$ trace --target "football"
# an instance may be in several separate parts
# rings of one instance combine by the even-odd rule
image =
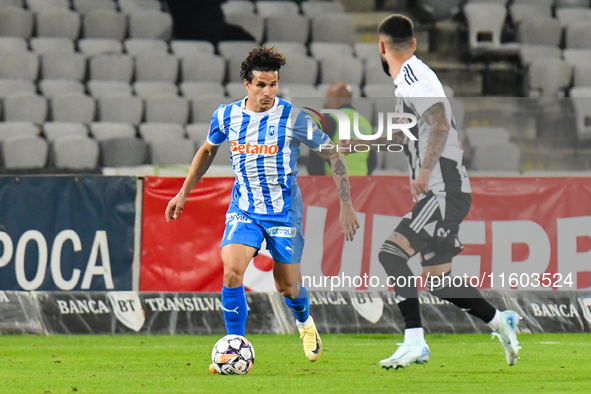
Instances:
[[[255,357],[255,352],[253,347],[249,341],[244,337],[237,335],[227,335],[219,340],[214,346],[212,352],[212,363],[210,367],[211,372],[218,373],[222,375],[245,375],[250,371],[254,363]]]

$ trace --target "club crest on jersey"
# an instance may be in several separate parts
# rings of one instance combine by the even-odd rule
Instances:
[[[273,125],[269,126],[268,131],[268,136],[273,137],[275,134],[275,127],[276,126]]]
[[[278,150],[278,145],[253,144],[249,143],[244,144],[240,144],[235,141],[230,141],[230,148],[231,152],[236,152],[246,154],[273,155],[277,154]]]

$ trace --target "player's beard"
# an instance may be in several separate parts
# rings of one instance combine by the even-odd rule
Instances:
[[[383,56],[383,55],[380,54],[382,66],[385,73],[389,76],[391,76],[389,69],[389,65]]]

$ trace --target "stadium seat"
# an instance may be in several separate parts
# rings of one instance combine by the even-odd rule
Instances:
[[[569,8],[562,8],[556,10],[557,19],[558,19],[562,27],[566,28],[571,25],[575,24],[579,22],[586,22],[591,21],[591,9]]]
[[[472,154],[472,169],[476,170],[497,171],[518,171],[519,167],[521,152],[517,144],[510,142],[488,145],[475,147]]]
[[[133,138],[136,134],[136,130],[133,125],[128,123],[108,122],[94,122],[90,124],[90,135],[98,141],[104,141],[115,138]]]
[[[83,84],[79,81],[75,80],[59,79],[44,79],[39,81],[39,88],[42,94],[46,97],[51,98],[62,93],[77,93],[84,94],[85,89]]]
[[[501,34],[507,11],[504,5],[495,3],[470,3],[464,6],[464,13],[468,22],[469,32],[469,37],[470,49],[473,54],[483,51],[493,50],[501,47]]]
[[[221,8],[224,15],[233,14],[254,14],[255,10],[255,4],[249,1],[228,1],[222,3]]]
[[[36,14],[36,35],[42,37],[63,37],[75,40],[79,37],[81,21],[80,20],[80,14],[66,9],[51,9],[53,10],[42,11]]]
[[[122,12],[126,14],[131,14],[136,12],[147,11],[161,11],[161,5],[160,1],[156,0],[119,0],[119,5]]]
[[[22,51],[2,51],[0,54],[0,79],[21,79],[33,81],[37,79],[39,67],[39,59],[34,53]]]
[[[591,87],[591,63],[587,62],[581,62],[574,65],[574,74],[573,83],[574,87]]]
[[[578,64],[585,63],[591,64],[591,49],[565,49],[562,54],[565,61],[574,66]]]
[[[347,14],[329,14],[327,15],[320,15],[317,17],[312,19],[312,31],[311,36],[313,42],[338,42],[347,43],[352,45],[354,43],[355,27],[355,22],[352,16]]]
[[[176,85],[172,83],[165,82],[149,81],[138,81],[133,84],[135,94],[143,98],[165,94],[178,95],[178,89]]]
[[[115,80],[129,82],[131,81],[133,73],[133,59],[131,56],[122,54],[100,54],[91,58],[89,62],[90,78],[94,80]]]
[[[510,142],[510,134],[508,130],[504,128],[494,127],[470,127],[466,129],[466,133],[467,139],[471,147],[476,147],[490,145],[507,143]]]
[[[322,96],[315,86],[310,84],[292,83],[287,83],[281,82],[279,85],[279,89],[278,96],[290,102],[294,97],[308,98],[306,97],[318,97]]]
[[[334,14],[340,14],[345,12],[345,8],[343,4],[337,1],[328,1],[326,2],[302,2],[301,6],[303,14],[311,18],[313,18],[319,15]]]
[[[30,92],[34,93],[36,90],[35,85],[30,80],[16,79],[0,79],[0,99],[2,99],[9,95],[13,93],[20,92]]]
[[[152,165],[161,166],[186,165],[191,164],[196,152],[195,143],[193,140],[184,138],[173,138],[165,140],[150,141],[150,157]]]
[[[318,71],[318,62],[313,58],[303,55],[297,55],[293,54],[289,59],[281,70],[280,73],[280,83],[296,83],[310,85],[315,85],[317,81]]]
[[[591,49],[591,21],[585,21],[572,24],[566,30],[566,48],[571,49]]]
[[[142,99],[138,97],[125,95],[119,95],[115,94],[110,96],[106,95],[97,100],[98,118],[101,121],[109,122],[126,123],[138,126],[143,119],[144,111],[144,103]]]
[[[244,60],[250,51],[258,46],[257,42],[251,41],[221,41],[218,45],[218,49],[220,54],[226,59],[236,58]]]
[[[101,148],[101,162],[103,166],[112,167],[135,166],[141,165],[146,162],[147,156],[148,146],[146,142],[138,138],[121,137],[119,138],[111,138],[100,142]]]
[[[178,77],[179,65],[178,59],[174,55],[164,54],[156,54],[153,53],[149,54],[136,55],[135,59],[135,77],[136,81],[156,81],[176,83]]]
[[[481,3],[494,4],[507,5],[505,4],[509,1],[507,0],[467,0],[467,3],[477,4]]]
[[[274,47],[278,52],[283,54],[286,56],[286,60],[289,61],[291,55],[307,55],[308,50],[305,44],[300,42],[284,41],[268,41],[263,45],[266,47]]]
[[[48,53],[41,56],[41,76],[45,79],[66,79],[83,80],[86,76],[86,60],[85,56],[79,53]]]
[[[37,136],[40,131],[38,126],[32,122],[18,121],[20,122],[0,122],[0,142],[1,142],[8,138],[15,136]]]
[[[35,37],[30,40],[31,49],[39,55],[42,55],[50,53],[72,53],[75,51],[74,47],[74,43],[71,39],[63,37]]]
[[[133,94],[132,90],[132,86],[126,82],[118,81],[100,81],[90,80],[87,84],[88,89],[91,95],[96,98],[101,98],[106,96],[119,95],[126,95],[130,96]]]
[[[139,128],[139,134],[145,141],[150,142],[155,141],[162,140],[166,141],[176,139],[180,139],[184,138],[185,131],[182,125],[175,123],[142,123]]]
[[[384,73],[382,64],[380,58],[376,58],[365,61],[365,84],[384,84],[391,88],[393,84],[392,78]]]
[[[131,38],[138,38],[161,39],[166,41],[170,40],[172,33],[172,17],[166,13],[158,11],[139,11],[131,14],[129,18],[129,34]]]
[[[231,153],[229,143],[225,140],[218,148],[217,153],[212,162],[213,165],[230,166],[232,165],[231,157]]]
[[[591,87],[576,87],[570,90],[571,99],[574,107],[577,127],[577,136],[580,141],[585,141],[591,139]]]
[[[15,7],[22,8],[23,6],[23,0],[0,0],[0,8],[9,7]]]
[[[241,100],[248,94],[244,86],[243,82],[231,82],[227,84],[226,85],[226,89],[228,97],[230,102]]]
[[[333,83],[324,83],[317,86],[317,90],[322,98],[326,98],[327,93],[329,86]],[[348,83],[351,89],[353,98],[354,97],[361,97],[361,89],[359,85],[358,84],[354,84]]]
[[[224,81],[226,72],[226,64],[224,60],[221,56],[210,54],[200,53],[202,54],[188,55],[181,59],[181,78],[183,82],[191,81],[194,82],[212,82],[221,83]]]
[[[166,42],[162,40],[152,39],[127,39],[124,43],[126,53],[135,56],[142,54],[149,54],[153,53],[160,54],[168,54],[168,46]]]
[[[37,13],[55,9],[62,10],[69,9],[70,5],[68,0],[26,0],[27,5],[29,9],[33,12]]]
[[[309,28],[310,22],[308,17],[297,15],[278,15],[274,16],[271,16],[266,19],[266,39],[272,41],[283,41],[298,42],[304,44],[308,42],[309,34]]]
[[[83,123],[71,122],[47,122],[43,124],[43,133],[46,139],[50,142],[52,142],[64,136],[69,136],[73,135],[78,136],[87,137],[88,133],[88,129]]]
[[[536,15],[525,18],[520,24],[518,30],[518,41],[524,44],[554,46],[558,46],[560,42],[562,34],[562,29],[559,22],[554,18]]]
[[[187,123],[189,119],[189,102],[187,98],[164,94],[164,95],[149,97],[145,99],[146,112],[145,117],[147,123],[177,123],[183,125]]]
[[[354,48],[355,52],[355,56],[361,59],[367,60],[368,59],[380,59],[379,51],[379,47],[378,43],[355,43]]]
[[[205,122],[209,123],[213,114],[218,107],[223,104],[227,104],[231,102],[228,98],[224,96],[208,95],[204,95],[204,96],[192,98],[191,103],[192,123],[198,123]]]
[[[258,14],[265,18],[273,16],[285,15],[296,16],[299,14],[299,8],[297,3],[289,1],[257,1],[257,10]]]
[[[242,29],[249,33],[258,43],[262,42],[265,29],[265,19],[261,16],[256,14],[252,14],[229,14],[225,15],[225,20],[228,24],[242,27]]]
[[[422,18],[432,21],[438,21],[450,18],[458,14],[461,9],[462,0],[419,0],[415,2],[419,12],[422,14]]]
[[[55,165],[57,169],[74,170],[92,170],[97,167],[99,155],[99,142],[86,136],[74,135],[67,135],[57,138],[52,145],[52,149]]]
[[[116,11],[116,2],[113,0],[73,0],[73,8],[81,14],[85,14],[91,11],[98,10],[103,10]]]
[[[83,33],[85,38],[105,38],[109,39],[122,40],[125,38],[127,31],[127,18],[124,14],[114,11],[102,9],[90,11],[84,15],[83,24]]]
[[[0,37],[0,51],[28,51],[27,42],[24,38],[20,37]]]
[[[48,142],[39,136],[15,135],[5,138],[2,142],[2,155],[4,163],[4,167],[8,169],[40,169],[46,166],[48,155]]]
[[[511,18],[514,24],[518,24],[525,19],[532,16],[538,15],[544,17],[551,17],[551,10],[536,6],[532,4],[513,4],[510,8],[510,12]]]
[[[552,58],[560,58],[561,53],[560,49],[556,46],[544,45],[530,45],[526,44],[521,46],[520,53],[520,59],[521,63],[524,67],[528,67],[532,62],[539,59]]]
[[[186,133],[189,138],[194,141],[197,147],[200,147],[207,139],[208,134],[210,126],[210,122],[205,122],[201,123],[194,123],[186,125]]]
[[[10,36],[19,37],[27,39],[31,37],[33,30],[33,13],[16,7],[7,7],[0,9],[0,36]]]
[[[184,82],[180,84],[180,89],[184,97],[190,98],[194,97],[198,97],[202,95],[225,95],[225,89],[223,85],[217,82],[209,82],[204,81],[200,82]]]
[[[513,0],[511,4],[522,4],[533,5],[537,7],[541,8],[547,12],[546,15],[551,15],[552,11],[552,7],[554,2],[554,0]]]
[[[387,97],[392,97],[394,93],[394,86],[389,84],[379,83],[366,83],[364,87],[364,92],[366,97],[376,98]]]
[[[47,117],[48,107],[46,98],[36,94],[28,92],[22,92],[9,95],[4,100],[4,121],[28,121],[38,123],[43,123]]]
[[[90,38],[88,39],[79,39],[78,44],[79,49],[85,56],[89,57],[105,53],[123,53],[123,46],[121,42],[117,40],[113,39],[96,39]]]
[[[95,101],[92,97],[76,93],[64,93],[55,96],[50,100],[52,119],[53,121],[68,122],[90,123],[94,120],[96,107]]]
[[[572,76],[572,66],[561,59],[539,59],[532,62],[528,71],[529,93],[529,97],[563,97],[565,92],[564,90],[570,85]]]
[[[353,48],[351,45],[344,43],[334,43],[312,42],[310,45],[310,50],[313,57],[319,60],[327,58],[349,58],[353,56]]]
[[[182,58],[192,55],[204,53],[207,54],[214,54],[215,48],[213,44],[208,41],[190,40],[172,40],[170,44],[171,50],[177,57]]]
[[[340,57],[342,58],[325,58],[320,61],[321,66],[320,77],[322,83],[332,83],[342,81],[352,84],[360,85],[363,79],[364,71],[364,67],[361,60],[353,57],[346,58]]]
[[[391,152],[381,151],[383,152],[378,152],[378,168],[385,170],[387,170],[385,173],[388,173],[388,170],[394,170],[397,172],[407,173],[409,170],[409,164],[408,157],[402,152],[393,153]]]
[[[561,9],[562,8],[572,7],[583,8],[589,8],[590,6],[590,0],[555,0],[555,6],[557,10]]]

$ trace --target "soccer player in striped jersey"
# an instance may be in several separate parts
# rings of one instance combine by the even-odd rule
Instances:
[[[471,204],[471,190],[467,173],[462,163],[463,152],[449,102],[445,95],[442,84],[432,70],[413,54],[416,48],[412,20],[402,15],[391,15],[379,25],[379,48],[384,70],[394,80],[396,101],[396,113],[412,113],[417,119],[417,124],[410,129],[415,139],[411,139],[398,132],[389,141],[384,137],[374,141],[374,148],[379,144],[404,144],[409,163],[412,196],[417,205],[405,215],[398,226],[381,247],[379,259],[389,277],[395,278],[401,285],[395,287],[397,301],[406,326],[404,341],[392,356],[379,362],[385,368],[407,367],[410,363],[422,363],[429,360],[430,352],[424,338],[416,282],[409,279],[413,274],[407,263],[408,259],[419,252],[422,258],[423,273],[428,276],[427,288],[435,295],[452,303],[487,323],[504,346],[508,365],[515,365],[520,347],[515,333],[520,316],[512,311],[499,311],[483,298],[478,290],[465,281],[458,287],[452,285],[451,260],[464,249],[458,238],[459,225],[468,214]],[[353,139],[341,145],[344,149],[366,141]]]
[[[243,274],[265,240],[273,260],[273,273],[277,290],[283,295],[288,306],[294,313],[306,356],[312,362],[319,359],[322,349],[322,344],[309,310],[309,305],[306,288],[299,284],[299,266],[304,244],[302,229],[303,206],[297,180],[297,159],[300,153],[300,144],[304,143],[330,163],[340,202],[340,226],[347,240],[352,240],[359,225],[351,200],[348,175],[344,159],[326,134],[322,132],[305,112],[286,101],[276,97],[279,81],[279,70],[285,63],[285,57],[271,48],[254,48],[241,65],[241,77],[247,92],[245,99],[218,108],[213,114],[207,140],[196,154],[181,190],[169,203],[166,210],[166,220],[176,219],[181,212],[190,191],[209,167],[220,145],[226,140],[230,143],[232,165],[236,176],[231,202],[226,217],[226,226],[221,246],[221,254],[224,270],[222,297],[225,322],[228,334],[244,335],[247,316],[247,305],[243,284]]]

